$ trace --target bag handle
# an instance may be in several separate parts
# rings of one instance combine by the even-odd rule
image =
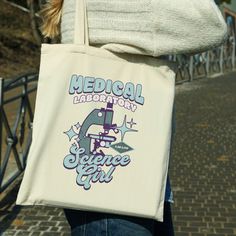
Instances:
[[[85,0],[75,0],[75,16],[74,35],[74,44],[78,44],[85,45],[89,46],[88,27],[87,17],[86,4]]]

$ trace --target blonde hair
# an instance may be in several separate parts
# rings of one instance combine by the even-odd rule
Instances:
[[[60,31],[60,23],[62,11],[63,0],[49,0],[44,6],[40,13],[40,14],[42,17],[43,22],[41,27],[40,27],[42,34],[46,37],[54,38],[59,35]]]

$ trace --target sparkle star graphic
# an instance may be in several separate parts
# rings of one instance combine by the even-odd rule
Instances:
[[[78,137],[74,140],[79,144],[80,138]]]
[[[75,123],[75,127],[78,129],[82,126],[80,124],[79,121],[76,125]]]
[[[130,122],[128,122],[126,123],[130,125],[130,128],[132,128],[134,124],[135,125],[138,124],[133,121],[133,117]]]
[[[73,131],[73,126],[71,126],[70,130],[69,130],[65,132],[64,133],[68,136],[69,140],[70,142],[72,138],[78,135],[79,134],[75,133],[74,129]]]
[[[119,127],[116,128],[120,131],[121,135],[121,141],[123,142],[124,137],[127,131],[128,132],[136,132],[138,131],[127,127],[126,116],[126,114],[123,121],[123,124]]]

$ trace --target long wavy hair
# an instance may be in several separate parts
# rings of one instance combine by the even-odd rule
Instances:
[[[40,28],[42,33],[45,37],[54,38],[59,35],[60,31],[60,24],[61,16],[62,12],[63,0],[48,0],[48,1],[44,6],[40,13],[40,14],[42,17],[42,24]]]

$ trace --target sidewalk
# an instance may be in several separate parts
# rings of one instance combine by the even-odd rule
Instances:
[[[173,218],[176,232],[176,236],[236,236],[236,72],[218,78],[204,79],[178,86],[176,90],[176,116],[177,124],[173,155],[171,160],[170,173],[173,189],[175,202],[173,206]],[[20,235],[29,236],[33,235],[38,236],[45,235],[54,236],[63,236],[69,235],[69,227],[66,221],[62,210],[56,208],[42,207],[16,207],[14,204],[19,184],[15,184],[15,188],[0,203],[0,236]]]

